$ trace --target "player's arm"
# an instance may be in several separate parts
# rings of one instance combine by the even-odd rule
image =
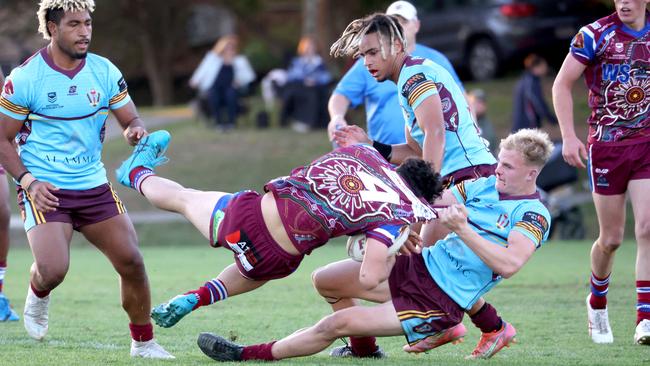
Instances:
[[[572,166],[586,168],[582,160],[587,158],[586,150],[585,146],[576,135],[574,126],[572,88],[575,83],[581,76],[587,67],[577,60],[570,52],[565,59],[552,87],[552,97],[556,115],[561,132],[563,143],[563,156],[566,162]]]
[[[421,236],[424,247],[433,245],[439,240],[445,237],[450,231],[440,220],[432,220],[432,221],[423,226]],[[452,191],[453,187],[452,188],[444,190],[440,198],[434,202],[434,206],[442,208],[460,203]]]
[[[345,115],[350,105],[350,100],[345,96],[341,94],[334,92],[329,99],[328,104],[328,110],[330,118],[328,125],[328,136],[330,141],[334,141],[334,132],[342,127],[349,125],[345,119]]]
[[[147,132],[143,122],[139,116],[135,105],[131,100],[126,104],[119,108],[111,110],[113,113],[123,130],[123,135],[129,144],[133,146],[137,144],[139,140],[147,134]]]
[[[424,140],[422,148],[422,158],[427,161],[433,164],[435,171],[441,171],[445,144],[445,134],[444,119],[442,109],[442,104],[439,95],[435,94],[429,96],[420,103],[414,111],[418,123],[424,134]]]
[[[58,198],[50,192],[58,189],[47,182],[37,180],[25,167],[16,151],[13,141],[25,122],[0,113],[0,164],[18,181],[22,188],[29,192],[33,203],[37,211],[46,212],[54,211],[58,205]]]
[[[536,248],[535,243],[523,234],[512,229],[508,237],[508,245],[505,247],[492,243],[482,237],[470,227],[467,221],[467,212],[464,206],[460,205],[453,205],[446,209],[442,210],[440,219],[450,230],[454,231],[473,252],[480,257],[482,261],[496,273],[505,278],[512,277],[527,262],[534,252]]]
[[[359,274],[359,280],[362,286],[367,290],[372,290],[387,279],[394,262],[394,255],[388,256],[388,247],[383,243],[376,239],[368,237],[367,240],[365,252]]]

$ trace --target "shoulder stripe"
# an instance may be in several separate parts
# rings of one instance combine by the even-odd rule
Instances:
[[[421,95],[431,90],[436,91],[437,89],[434,82],[428,80],[424,82],[423,82],[414,89],[410,94],[408,98],[408,103],[409,105],[413,105]]]
[[[543,239],[543,234],[540,229],[529,223],[528,222],[520,221],[515,224],[515,227],[519,227],[525,230],[531,234],[533,235],[537,242],[536,244],[542,243]]]
[[[118,103],[125,99],[128,94],[128,90],[126,88],[125,90],[119,93],[109,100],[109,105],[113,105]]]
[[[10,101],[4,97],[0,96],[0,107],[2,107],[14,113],[22,115],[28,115],[29,113],[29,109],[15,104]]]
[[[464,202],[463,203],[467,200],[467,195],[465,186],[465,182],[463,181],[455,186],[462,197]]]

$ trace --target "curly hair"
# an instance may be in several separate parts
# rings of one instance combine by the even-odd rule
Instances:
[[[358,57],[360,43],[364,35],[377,32],[379,37],[381,54],[383,59],[386,59],[386,52],[383,46],[384,37],[388,37],[390,44],[390,55],[395,53],[394,45],[395,39],[399,40],[405,50],[407,47],[407,41],[404,35],[402,27],[397,16],[382,14],[384,13],[374,13],[374,14],[352,21],[346,28],[338,40],[333,43],[330,49],[330,54],[335,57],[350,56]]]
[[[95,10],[95,4],[94,0],[42,0],[39,5],[39,8],[37,12],[37,16],[39,23],[38,32],[43,35],[44,39],[49,40],[51,39],[51,35],[47,27],[47,22],[52,21],[58,24],[63,16],[64,12],[76,12],[85,10],[91,13]]]
[[[431,203],[441,195],[443,190],[440,174],[435,171],[432,164],[420,158],[408,158],[396,169],[397,173],[402,177],[417,197],[424,198],[427,202]]]

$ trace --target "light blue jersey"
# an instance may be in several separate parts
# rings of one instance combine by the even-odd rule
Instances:
[[[484,164],[496,164],[496,160],[485,144],[471,115],[462,90],[446,70],[430,60],[408,56],[403,65],[398,79],[397,88],[404,119],[411,137],[422,147],[424,142],[424,134],[416,120],[415,111],[420,104],[429,96],[438,94],[442,104],[445,127],[445,146],[441,172],[442,177],[461,169]]]
[[[511,231],[517,231],[530,239],[537,250],[548,237],[550,226],[550,215],[547,209],[539,200],[539,194],[527,196],[507,196],[498,193],[495,188],[496,176],[463,181],[450,189],[459,203],[464,203],[468,211],[468,221],[473,230],[496,246],[506,246],[508,237]],[[502,280],[501,276],[495,273],[454,233],[450,233],[447,237],[437,242],[434,246],[423,249],[423,257],[430,274],[443,291],[447,294],[460,306],[465,309],[470,309],[479,298]]]
[[[352,107],[355,108],[363,103],[365,108],[368,135],[371,139],[387,144],[400,144],[405,142],[403,115],[399,106],[398,96],[395,91],[395,83],[390,80],[379,82],[370,74],[364,65],[363,59],[359,59],[342,78],[333,93],[345,96],[350,102]],[[449,60],[441,53],[428,47],[416,44],[413,55],[429,59],[445,68],[452,76],[462,90],[462,84]]]
[[[89,53],[75,70],[64,70],[57,67],[44,47],[22,65],[14,69],[6,81],[0,99],[0,113],[25,122],[16,139],[21,160],[26,167],[37,179],[49,182],[59,188],[77,190],[91,189],[107,182],[106,173],[101,158],[102,147],[105,131],[105,123],[110,109],[118,109],[130,101],[126,83],[118,69],[105,58]]]

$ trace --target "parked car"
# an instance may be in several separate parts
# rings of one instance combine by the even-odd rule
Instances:
[[[466,71],[474,80],[484,80],[492,78],[510,65],[519,63],[527,53],[536,52],[551,60],[566,55],[571,38],[576,34],[580,27],[614,11],[603,0],[412,0],[413,4],[417,7],[421,26],[418,36],[419,43],[432,47],[445,54],[456,67]]]

